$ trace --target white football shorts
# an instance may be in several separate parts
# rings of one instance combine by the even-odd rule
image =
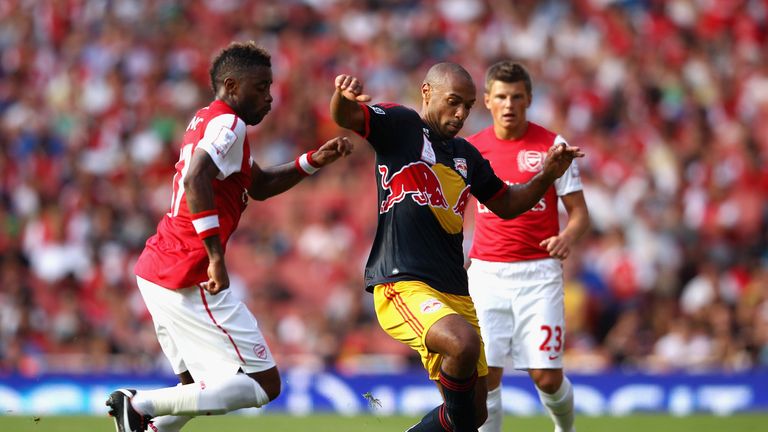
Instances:
[[[171,290],[137,277],[138,286],[153,320],[159,342],[176,375],[189,370],[195,381],[217,379],[234,375],[240,370],[246,373],[263,371],[276,366],[273,357],[260,330],[256,319],[244,303],[235,298],[231,290],[225,290],[215,295],[211,295],[201,287],[197,286],[176,290]]]
[[[514,369],[562,369],[562,359],[565,337],[563,278],[562,265],[558,259],[545,259],[508,263],[483,261],[472,258],[468,273],[470,294],[475,304],[486,352],[488,367],[502,367],[511,364]]]

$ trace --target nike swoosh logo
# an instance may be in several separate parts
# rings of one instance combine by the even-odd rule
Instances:
[[[550,355],[548,356],[549,360],[554,360],[558,358],[560,356],[556,355],[554,356]]]

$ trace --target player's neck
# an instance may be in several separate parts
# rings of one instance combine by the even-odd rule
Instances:
[[[505,140],[517,140],[523,137],[526,133],[528,128],[529,123],[527,120],[523,122],[512,128],[506,128],[498,124],[494,123],[493,127],[495,135],[498,139]]]
[[[440,133],[440,129],[437,127],[438,123],[434,121],[427,116],[422,113],[421,116],[422,121],[425,123],[430,130],[431,135],[430,140],[446,141],[450,139],[449,137],[445,137]]]

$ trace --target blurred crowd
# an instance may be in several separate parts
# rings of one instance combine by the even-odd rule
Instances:
[[[341,132],[328,117],[328,104],[337,73],[361,76],[374,101],[394,101],[420,109],[419,85],[430,64],[449,59],[467,67],[482,90],[484,70],[498,59],[514,59],[526,64],[535,82],[529,119],[558,132],[588,154],[579,162],[593,227],[565,263],[567,332],[566,369],[594,373],[611,368],[635,371],[737,371],[768,368],[768,121],[768,75],[768,0],[573,1],[417,0],[200,0],[0,0],[0,373],[168,371],[131,273],[135,259],[170,204],[171,180],[181,135],[193,112],[212,101],[208,72],[211,57],[232,40],[255,39],[273,55],[273,112],[249,133],[255,159],[263,166],[285,163]],[[380,330],[372,310],[372,297],[363,291],[362,271],[375,228],[377,203],[372,151],[362,139],[355,138],[355,154],[308,179],[289,192],[264,202],[251,202],[226,253],[233,288],[253,310],[281,367],[303,365],[365,371],[400,370],[419,359]],[[472,134],[492,121],[480,98],[462,134]],[[472,214],[464,231],[468,246],[472,236]]]

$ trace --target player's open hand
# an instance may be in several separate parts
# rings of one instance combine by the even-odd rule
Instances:
[[[579,147],[571,146],[561,142],[560,144],[550,147],[544,162],[543,171],[546,176],[555,179],[561,177],[569,167],[572,161],[576,158],[584,157],[585,155],[580,149]]]
[[[314,162],[319,166],[324,166],[333,162],[340,158],[340,157],[349,155],[353,149],[353,145],[347,137],[335,137],[325,143],[316,151],[312,154],[313,163]]]
[[[228,288],[230,283],[227,270],[223,260],[209,260],[209,265],[207,271],[209,279],[207,283],[203,284],[203,288],[212,295],[214,295]]]
[[[345,98],[352,101],[361,102],[369,102],[372,98],[368,95],[363,93],[363,84],[356,77],[348,75],[342,74],[336,77],[335,82],[336,90]]]

